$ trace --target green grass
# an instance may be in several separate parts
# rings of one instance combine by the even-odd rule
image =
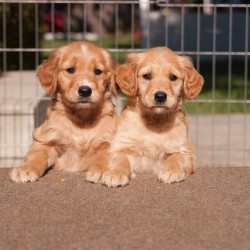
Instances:
[[[227,103],[219,103],[219,102],[217,99],[215,103],[202,103],[204,102],[199,103],[199,101],[195,102],[186,102],[184,105],[184,111],[188,114],[209,114],[213,113],[217,114],[230,113],[239,113],[250,112],[250,104],[236,103],[229,104]]]

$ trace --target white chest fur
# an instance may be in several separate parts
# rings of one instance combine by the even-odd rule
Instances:
[[[116,135],[112,144],[111,150],[111,154],[115,154],[113,153],[126,150],[129,152],[127,156],[129,160],[131,168],[136,171],[147,170],[157,170],[163,165],[163,161],[170,155],[175,153],[180,152],[184,154],[190,152],[189,145],[187,135],[187,129],[185,123],[176,118],[174,125],[170,128],[162,131],[153,130],[146,127],[138,113],[132,111],[128,111],[126,115],[119,125],[117,131]]]

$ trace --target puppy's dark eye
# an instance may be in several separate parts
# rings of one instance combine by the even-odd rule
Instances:
[[[172,74],[169,76],[169,78],[172,82],[173,81],[177,80],[177,76]]]
[[[97,76],[98,75],[102,74],[102,71],[99,69],[95,69],[94,72]]]
[[[75,71],[76,70],[75,67],[69,67],[71,68],[67,68],[66,70],[69,74],[73,74]]]
[[[147,80],[151,80],[152,77],[150,73],[146,73],[148,74],[144,74],[143,77],[143,78]]]

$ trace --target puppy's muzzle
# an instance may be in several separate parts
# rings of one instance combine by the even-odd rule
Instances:
[[[78,92],[79,96],[84,97],[90,97],[92,93],[92,89],[88,86],[80,86],[78,90]]]
[[[157,91],[154,95],[154,98],[155,102],[160,103],[164,103],[167,99],[167,94],[165,92],[161,91]]]

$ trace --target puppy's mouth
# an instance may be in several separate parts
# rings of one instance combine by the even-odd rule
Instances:
[[[93,106],[95,106],[94,103],[89,100],[80,100],[82,101],[78,101],[77,104],[78,108],[89,108]]]
[[[92,103],[91,100],[87,99],[89,100],[84,100],[86,99],[77,101],[78,104],[91,104]]]
[[[148,107],[147,108],[147,109],[153,112],[159,113],[162,112],[168,112],[169,110],[169,108],[165,105],[156,105]]]
[[[168,108],[166,105],[162,104],[158,104],[148,107],[149,108],[155,110],[153,109],[158,109],[167,110]]]
[[[172,107],[167,106],[167,103],[155,103],[152,105],[145,104],[142,100],[141,103],[140,101],[142,108],[143,106],[143,109],[149,112],[158,113],[165,113],[174,112],[172,111],[176,110],[177,106],[175,105]]]
[[[149,104],[145,102],[142,100],[140,102],[144,108],[152,110],[157,109],[168,109],[167,104],[166,106],[166,102],[162,103],[153,102],[151,105],[151,103]]]

